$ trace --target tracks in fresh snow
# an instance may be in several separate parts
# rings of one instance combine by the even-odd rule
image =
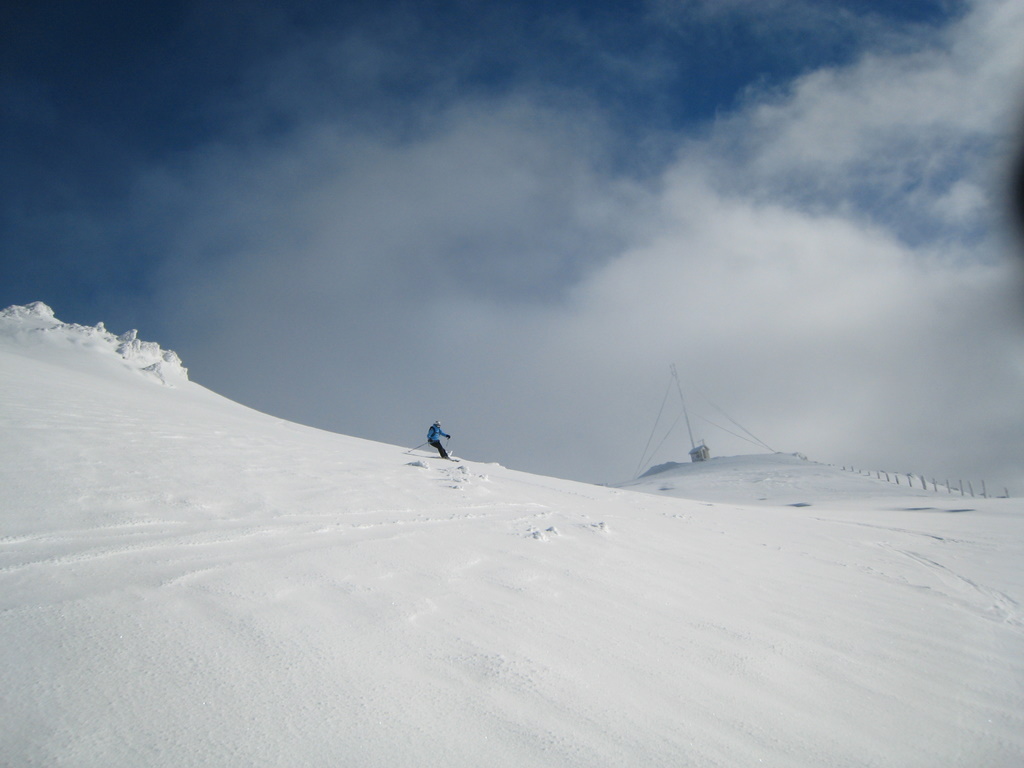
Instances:
[[[895,568],[880,564],[862,565],[863,569],[916,589],[932,592],[975,614],[1024,630],[1024,619],[1018,602],[1002,591],[985,585],[980,579],[967,576],[954,566],[945,564],[939,560],[958,562],[963,548],[978,549],[989,545],[965,537],[910,528],[857,521],[846,521],[817,518],[823,522],[845,524],[887,533],[900,540],[880,540],[873,543],[880,549],[896,555]],[[914,567],[909,569],[899,566],[899,562],[912,563]],[[936,548],[936,552],[924,553],[927,546]],[[945,510],[928,510],[940,512]]]
[[[1005,593],[985,586],[953,570],[932,558],[917,552],[889,546],[890,550],[899,554],[922,566],[931,583],[924,583],[920,588],[937,591],[949,599],[987,618],[1006,623],[1024,630],[1024,619],[1020,616],[1020,605]]]

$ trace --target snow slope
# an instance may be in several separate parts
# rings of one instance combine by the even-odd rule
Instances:
[[[747,456],[716,457],[704,462],[668,463],[651,468],[640,477],[618,487],[684,498],[733,503],[810,506],[821,501],[862,499],[866,500],[889,496],[902,499],[905,504],[908,497],[950,503],[953,499],[944,487],[939,492],[922,489],[918,479],[914,488],[904,476],[902,486],[876,477],[844,471],[838,468],[811,461],[801,455],[776,453]],[[961,506],[966,502],[959,495]]]
[[[851,495],[829,485],[816,489],[813,507],[690,500],[529,475],[490,465],[416,457],[398,448],[302,427],[251,411],[189,382],[157,348],[134,360],[106,330],[62,325],[37,305],[0,316],[0,629],[2,634],[0,763],[12,766],[453,766],[1018,766],[1024,763],[1023,518],[1018,500]]]

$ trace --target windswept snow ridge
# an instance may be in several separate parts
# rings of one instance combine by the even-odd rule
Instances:
[[[728,503],[804,506],[841,499],[875,499],[888,496],[934,498],[936,493],[898,486],[867,476],[845,472],[835,467],[811,461],[801,454],[774,453],[744,456],[716,457],[706,461],[683,463],[670,462],[653,467],[635,480],[624,483],[617,487],[680,498]]]
[[[175,352],[162,349],[159,344],[140,340],[136,329],[118,336],[107,331],[102,322],[93,327],[60,322],[50,307],[39,301],[23,306],[15,305],[0,311],[0,335],[24,347],[76,348],[109,357],[111,353],[116,354],[126,368],[139,372],[168,386],[187,381],[187,370]]]
[[[852,493],[813,463],[706,462],[695,499],[601,487],[516,472],[497,465],[415,458],[404,449],[304,427],[252,411],[185,380],[177,387],[151,386],[129,339],[58,322],[43,304],[5,310],[0,340],[0,765],[57,768],[302,767],[589,768],[777,766],[787,768],[1019,768],[1024,762],[1024,516],[1015,499],[950,499]],[[683,476],[662,471],[644,482],[682,484]]]

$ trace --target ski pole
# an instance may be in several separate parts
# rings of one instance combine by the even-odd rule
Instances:
[[[428,441],[425,441],[419,445],[404,452],[404,453],[409,454],[413,451],[417,450],[422,447],[426,445]]]

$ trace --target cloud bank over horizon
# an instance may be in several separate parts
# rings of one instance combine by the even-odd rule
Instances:
[[[820,461],[987,479],[1022,491],[1024,327],[1020,270],[1011,257],[1004,203],[1024,91],[1024,10],[1008,0],[957,3],[955,15],[894,19],[838,2],[830,15],[803,3],[648,3],[643,23],[614,36],[614,13],[523,14],[481,9],[486,20],[510,30],[504,52],[489,35],[398,6],[352,23],[291,28],[264,59],[253,59],[229,97],[207,107],[219,117],[217,134],[135,165],[122,206],[74,212],[100,248],[135,251],[145,290],[116,292],[138,308],[146,334],[179,351],[197,382],[279,416],[370,439],[415,445],[433,418],[443,418],[457,453],[531,471],[600,482],[625,481],[636,467],[674,362],[678,367],[699,434],[718,455],[760,450],[713,425],[725,410],[777,450],[802,452]],[[775,54],[776,70],[734,86],[723,110],[699,110],[700,89],[673,90],[680,67],[703,67],[693,82],[723,80],[740,59],[738,40],[759,41],[746,66]],[[701,31],[716,33],[721,44],[715,59],[696,62],[669,54]],[[683,460],[690,445],[680,430],[653,460]],[[817,30],[817,54],[772,48]],[[659,46],[634,39],[656,27]],[[556,67],[545,44],[565,51]],[[117,261],[91,269],[122,269]]]

